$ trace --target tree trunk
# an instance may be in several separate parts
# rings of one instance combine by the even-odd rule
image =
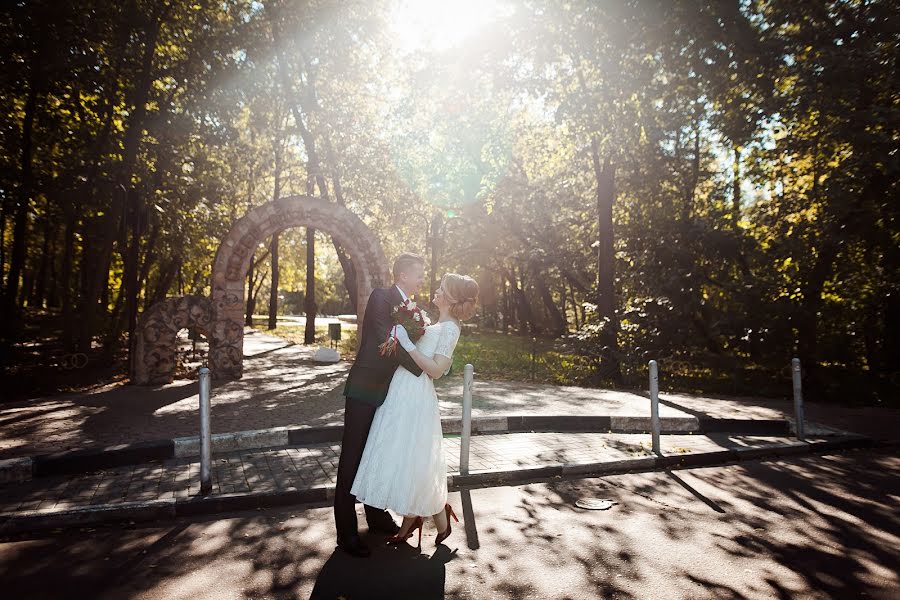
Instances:
[[[90,347],[90,341],[78,341],[92,335],[91,329],[95,314],[96,296],[85,297],[96,293],[92,285],[96,278],[94,273],[100,270],[97,265],[101,260],[95,260],[92,251],[98,256],[102,256],[102,249],[106,243],[103,237],[94,239],[88,232],[88,222],[83,233],[81,259],[73,287],[70,277],[74,253],[74,238],[77,221],[73,200],[67,199],[67,207],[74,213],[67,222],[62,271],[64,279],[62,304],[64,324],[64,346],[72,352],[78,347]],[[103,104],[100,112],[103,125],[94,139],[86,162],[89,166],[84,177],[84,182],[80,187],[79,205],[93,207],[96,190],[96,182],[101,166],[103,153],[111,133],[115,117],[115,107],[118,101],[119,82],[126,78],[122,76],[129,40],[134,34],[133,25],[138,22],[135,16],[137,9],[133,0],[127,0],[120,12],[121,16],[116,37],[116,59],[110,79],[115,84],[108,87],[102,98]],[[110,219],[118,215],[114,207],[106,207],[106,213]],[[72,319],[76,312],[88,319]],[[109,231],[113,226],[111,221],[102,231]],[[73,298],[72,290],[77,290]]]
[[[335,250],[342,268],[344,286],[347,292],[352,312],[356,313],[358,308],[357,295],[358,295],[357,276],[353,261],[341,244],[332,239]]]
[[[511,291],[516,307],[517,318],[520,325],[520,332],[534,335],[538,332],[538,328],[535,322],[532,310],[524,291],[519,285],[515,268],[514,266],[506,275],[511,285]]]
[[[108,309],[110,301],[109,278],[108,276],[109,272],[109,262],[104,268],[99,271],[104,272],[108,275],[101,282],[100,297],[97,306],[97,312],[106,312]]]
[[[78,285],[72,281],[73,259],[75,251],[75,231],[77,224],[76,210],[71,198],[66,198],[64,206],[66,220],[63,239],[62,257],[59,280],[61,309],[63,320],[63,345],[66,351],[74,350],[75,343],[75,333],[73,309],[74,305],[72,297],[73,286]]]
[[[315,300],[315,230],[311,228],[307,228],[306,233],[306,249],[307,253],[306,260],[306,292],[304,306],[306,320],[304,336],[304,344],[310,345],[315,343],[315,321],[317,310],[317,306]]]
[[[732,167],[733,171],[732,196],[732,221],[736,229],[741,216],[741,201],[740,178],[740,171],[741,149],[739,145],[735,142],[733,145],[733,163]]]
[[[328,200],[328,190],[320,166],[312,133],[306,125],[299,103],[299,98],[295,97],[288,72],[286,58],[280,40],[280,26],[279,17],[276,13],[272,23],[273,39],[277,47],[281,48],[278,63],[278,68],[281,82],[284,92],[290,95],[294,101],[290,101],[290,108],[294,117],[295,125],[298,129],[307,154],[307,194],[312,196],[316,185],[318,185],[320,195],[323,199]],[[313,344],[315,340],[315,319],[316,315],[315,294],[315,230],[307,227],[306,236],[307,247],[306,266],[306,296],[304,306],[306,321],[304,335],[304,344]]]
[[[510,303],[506,280],[502,275],[500,280],[501,294],[501,327],[504,334],[508,333],[510,321]]]
[[[13,234],[10,267],[6,283],[5,294],[6,304],[4,312],[4,324],[14,328],[19,316],[17,301],[20,281],[25,264],[28,230],[28,215],[34,194],[34,180],[32,167],[33,155],[33,131],[39,93],[39,76],[38,72],[40,57],[34,55],[31,70],[28,94],[25,101],[20,154],[20,162],[21,184],[17,195],[18,199],[13,216]]]
[[[537,264],[532,264],[532,276],[539,295],[550,319],[550,327],[548,333],[556,338],[566,332],[566,321],[555,304],[547,282],[547,278],[545,273],[541,272]]]
[[[279,232],[272,235],[270,246],[271,274],[268,322],[267,326],[268,330],[274,330],[277,325],[278,297],[279,287]],[[281,196],[281,179],[283,160],[283,140],[281,130],[275,145],[274,154],[275,160],[274,181],[273,200],[278,200]],[[278,121],[280,126],[283,122],[279,112]]]
[[[48,308],[55,309],[60,307],[58,282],[60,278],[57,269],[58,244],[59,244],[58,226],[54,226],[54,235],[51,239],[51,244],[48,253],[50,257],[48,269],[47,279],[45,283],[46,289],[46,304]]]
[[[0,285],[4,281],[4,277],[6,273],[6,231],[7,215],[9,211],[9,200],[8,196],[4,196],[0,205]],[[4,296],[5,292],[0,293],[0,302]]]
[[[810,391],[821,392],[819,367],[818,336],[819,313],[822,305],[822,294],[825,284],[833,272],[834,262],[840,250],[833,236],[820,250],[810,274],[802,288],[802,301],[797,329],[798,333],[798,354],[801,361],[804,374],[804,380],[809,383]]]
[[[160,14],[151,18],[144,42],[141,69],[133,100],[129,104],[133,109],[127,121],[123,144],[122,160],[116,180],[116,190],[112,196],[112,208],[105,213],[95,245],[95,253],[88,264],[82,266],[85,270],[84,296],[82,299],[81,334],[78,341],[79,349],[83,352],[90,348],[90,343],[95,331],[96,304],[100,287],[104,278],[108,279],[108,271],[113,249],[116,222],[122,214],[127,201],[127,192],[131,187],[134,168],[146,118],[146,107],[153,81],[153,59],[161,25]]]
[[[573,313],[575,324],[575,331],[580,330],[581,326],[579,318],[579,308],[578,304],[576,300],[574,286],[570,285],[569,287],[569,291],[571,295],[571,302],[573,309]]]
[[[258,298],[258,295],[265,281],[265,278],[268,274],[268,272],[261,272],[258,281],[252,289],[251,292],[252,304],[255,309],[256,302]]]
[[[159,231],[159,227],[155,222],[150,231],[146,244],[143,262],[136,256],[130,256],[132,252],[139,253],[139,248],[134,244],[130,245],[128,261],[134,261],[137,266],[127,268],[125,272],[135,271],[136,283],[131,284],[133,290],[129,290],[129,278],[124,275],[116,301],[110,317],[110,325],[107,335],[106,345],[109,353],[114,350],[113,346],[123,328],[128,332],[129,361],[134,349],[131,343],[136,327],[138,304],[140,300],[140,290],[145,289],[144,302],[144,311],[152,305],[153,296],[148,288],[149,270],[155,261],[156,249],[156,243]],[[133,298],[134,306],[134,322],[129,312],[130,306],[123,313],[122,308]],[[143,224],[139,229],[143,230]]]
[[[441,253],[443,249],[443,235],[442,230],[444,227],[443,215],[439,212],[435,212],[431,221],[430,226],[431,255],[430,272],[430,298],[433,298],[439,284],[437,279],[438,273],[438,265]]]
[[[694,201],[696,193],[696,189],[699,181],[701,161],[700,144],[700,138],[701,126],[700,121],[702,110],[700,103],[698,102],[695,109],[694,132],[693,155],[691,161],[691,169],[689,181],[684,188],[684,197],[682,206],[681,217],[682,223],[691,223],[694,213]]]
[[[160,273],[155,290],[150,294],[148,307],[164,300],[167,296],[170,289],[174,282],[181,264],[182,260],[180,256],[176,256],[164,267],[160,269]]]
[[[258,292],[261,287],[267,273],[263,273],[259,279],[254,275],[259,272],[260,266],[269,256],[270,249],[266,249],[260,258],[256,260],[252,260],[247,274],[248,281],[247,302],[245,323],[248,327],[252,327],[252,316],[255,311],[256,301]]]
[[[592,159],[596,184],[596,199],[598,218],[598,231],[599,237],[597,261],[597,315],[604,323],[600,336],[601,352],[601,375],[609,377],[616,383],[621,383],[621,371],[618,356],[618,345],[619,319],[616,311],[615,282],[615,257],[613,219],[613,207],[615,200],[615,169],[608,154],[601,165],[598,140],[595,136],[592,140]]]
[[[144,298],[143,311],[150,307],[146,302],[149,298],[149,276],[150,270],[155,263],[158,255],[157,246],[158,235],[160,230],[158,223],[154,222],[146,243],[144,253],[144,257],[139,270],[137,291],[137,299],[140,300],[140,289],[144,290]],[[179,284],[178,294],[183,295],[183,284]],[[178,273],[179,279],[181,276],[181,261],[178,261],[179,266]]]
[[[83,228],[81,248],[78,304],[76,310],[78,316],[76,326],[76,347],[79,352],[88,352],[92,347],[92,341],[96,333],[98,314],[102,306],[104,311],[107,310],[109,298],[109,269],[111,262],[117,218],[111,215],[116,209],[107,209],[106,215],[91,218],[85,222]],[[120,206],[126,201],[120,199],[112,204]],[[124,191],[118,191],[117,195],[124,196]]]
[[[30,304],[37,307],[43,307],[46,299],[46,295],[50,284],[48,277],[52,271],[52,264],[54,255],[51,248],[52,241],[56,236],[57,227],[56,220],[48,214],[44,230],[44,235],[39,266],[37,274],[35,287]]]
[[[881,346],[877,361],[873,361],[872,366],[886,373],[895,373],[900,372],[900,368],[896,363],[896,359],[900,354],[900,293],[894,289],[883,298],[883,305],[882,317],[884,321],[884,326]]]
[[[22,283],[16,305],[20,310],[24,308],[32,294],[34,278],[34,269],[27,266],[22,273]],[[26,263],[27,261],[27,252],[26,254]]]
[[[567,288],[565,282],[562,280],[559,290],[559,296],[561,300],[560,313],[564,321],[565,330],[564,333],[568,333],[570,329],[569,327],[568,314],[568,301]]]
[[[269,307],[268,324],[268,330],[274,330],[277,325],[278,297],[279,281],[279,234],[275,233],[272,237],[270,247],[271,269],[271,277]]]
[[[135,336],[140,288],[139,255],[142,231],[144,227],[143,219],[144,215],[139,191],[131,187],[127,196],[128,206],[125,214],[130,217],[130,223],[126,223],[126,232],[130,228],[131,237],[130,244],[126,250],[127,254],[124,263],[123,282],[122,286],[125,293],[125,306],[127,322],[127,334],[129,369],[129,373],[133,375],[133,364],[132,360],[135,354]],[[117,315],[112,320],[114,326],[113,339],[117,339],[120,326]]]
[[[253,294],[254,286],[254,278],[255,264],[252,256],[250,266],[247,273],[247,293],[245,319],[245,326],[252,327],[252,317],[255,307],[255,299]]]

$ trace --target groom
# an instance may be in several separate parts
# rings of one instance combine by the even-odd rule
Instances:
[[[424,282],[424,258],[411,254],[401,254],[393,263],[394,286],[386,289],[375,289],[369,297],[360,333],[361,339],[356,359],[350,370],[344,390],[345,402],[344,426],[334,502],[334,514],[337,533],[337,545],[352,556],[366,557],[371,551],[359,537],[355,506],[356,500],[350,493],[360,462],[376,409],[384,402],[392,378],[397,366],[401,365],[415,375],[420,375],[422,371],[399,345],[396,354],[385,356],[379,354],[378,346],[386,340],[393,324],[391,316],[392,308],[420,290]],[[369,530],[395,535],[399,529],[387,511],[364,505]]]

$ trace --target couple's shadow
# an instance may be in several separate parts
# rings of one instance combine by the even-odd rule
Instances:
[[[446,570],[445,564],[456,558],[456,550],[451,550],[444,545],[439,545],[431,556],[419,552],[416,548],[406,545],[395,547],[386,545],[381,536],[367,539],[373,554],[367,558],[355,558],[336,548],[324,565],[318,576],[310,598],[334,600],[340,598],[349,600],[387,598],[415,598],[428,599],[444,597]],[[429,550],[423,543],[423,553]]]

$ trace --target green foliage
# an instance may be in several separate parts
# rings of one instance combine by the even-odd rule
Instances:
[[[46,309],[61,317],[60,344],[68,350],[121,344],[130,303],[142,310],[170,294],[209,293],[210,268],[220,241],[245,212],[278,196],[309,193],[346,205],[376,232],[388,257],[410,250],[428,255],[429,269],[470,273],[482,284],[479,325],[546,343],[535,377],[539,380],[596,384],[637,381],[648,358],[678,361],[681,386],[727,387],[737,381],[774,381],[791,356],[800,356],[821,397],[843,393],[845,382],[896,369],[893,359],[900,351],[900,248],[896,81],[900,9],[895,1],[768,2],[528,1],[515,3],[455,46],[402,49],[391,26],[399,6],[392,2],[337,3],[231,0],[211,3],[89,0],[69,5],[45,1],[17,3],[0,16],[3,74],[0,83],[0,267],[6,340],[19,341],[17,316]],[[513,338],[486,333],[464,339],[460,351],[497,376],[531,377],[530,356]],[[325,232],[318,232],[315,301],[327,312],[349,310],[340,262]],[[282,233],[278,287],[294,312],[307,284],[304,232]],[[267,305],[271,267],[266,240],[256,252],[257,311]],[[137,276],[137,298],[128,297],[130,276]],[[613,356],[618,373],[600,367]]]
[[[461,336],[453,355],[452,373],[461,374],[466,363],[475,365],[476,377],[486,379],[535,381],[552,383],[554,377],[541,357],[553,349],[553,342],[545,339],[532,339],[527,337],[480,331],[470,331]],[[536,358],[532,365],[532,354]]]

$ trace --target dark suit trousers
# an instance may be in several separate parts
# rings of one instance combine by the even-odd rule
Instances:
[[[351,398],[346,398],[345,407],[343,437],[338,469],[334,503],[334,515],[338,539],[344,539],[359,534],[355,508],[356,500],[350,491],[357,472],[370,429],[377,407]],[[364,505],[367,521],[370,526],[375,522],[391,518],[387,511]]]

